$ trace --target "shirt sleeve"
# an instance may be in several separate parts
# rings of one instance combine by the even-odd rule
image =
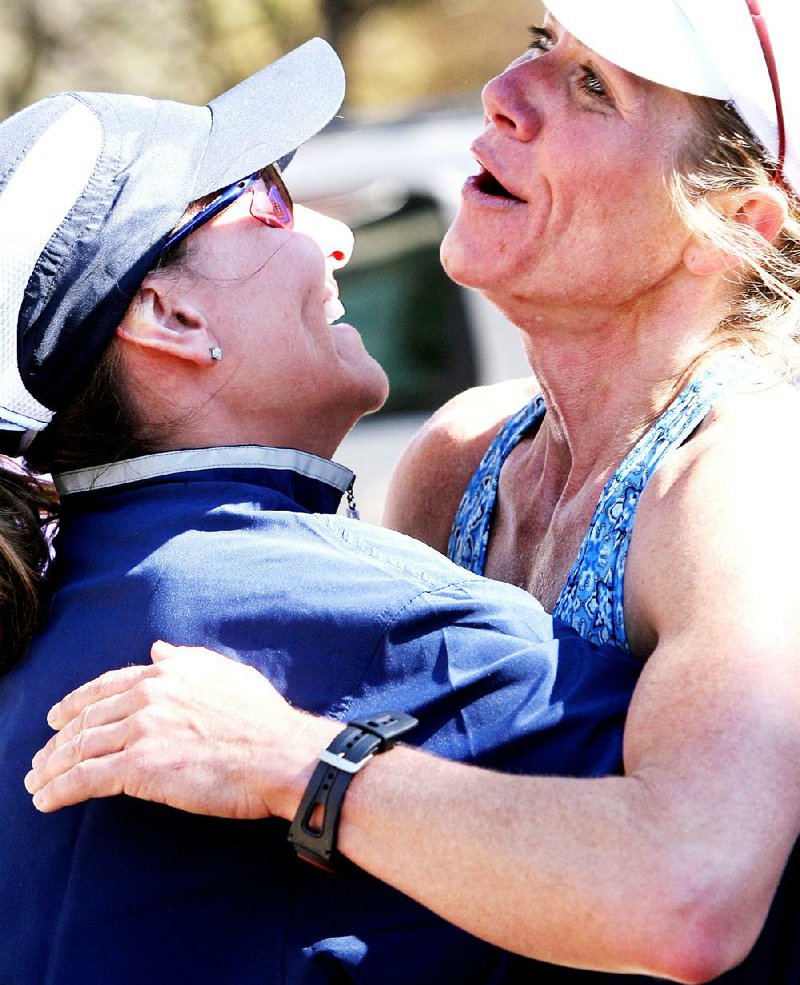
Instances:
[[[596,776],[619,772],[622,767],[622,733],[626,711],[642,664],[621,649],[589,643],[564,624],[551,618],[527,592],[483,579],[472,579],[417,594],[398,612],[377,647],[350,709],[351,717],[386,710],[401,710],[419,717],[420,725],[409,735],[408,741],[445,757],[512,772],[576,776]]]

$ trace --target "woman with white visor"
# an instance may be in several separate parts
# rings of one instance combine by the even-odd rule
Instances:
[[[543,961],[588,970],[562,973],[565,980],[592,980],[591,970],[665,977],[681,981],[796,982],[800,979],[796,840],[800,826],[800,598],[796,453],[800,406],[793,386],[800,301],[800,75],[796,53],[800,14],[794,0],[554,0],[529,49],[484,89],[486,128],[472,147],[480,170],[465,186],[461,209],[442,246],[450,276],[483,292],[520,327],[536,380],[463,395],[440,413],[412,446],[398,471],[387,518],[474,570],[524,586],[585,637],[624,645],[644,664],[625,728],[625,776],[593,780],[490,774],[397,747],[358,774],[345,800],[338,846],[350,859],[470,931]],[[327,726],[274,700],[267,711],[273,727],[254,744],[270,766],[241,781],[261,804],[290,816],[300,801]],[[102,756],[82,763],[79,777],[57,752],[80,736],[81,708],[98,716],[104,696],[138,688],[139,678],[122,675],[93,685],[57,708],[52,721],[65,729],[38,760],[31,783],[45,809],[115,789],[102,783]],[[154,766],[145,795],[224,815],[235,793],[214,783],[189,790],[186,777]],[[203,677],[190,674],[180,652],[139,673],[169,677],[201,714]],[[108,753],[138,748],[124,716],[108,725]],[[176,748],[189,748],[177,716],[172,717]],[[219,663],[214,672],[236,678],[239,668]]]

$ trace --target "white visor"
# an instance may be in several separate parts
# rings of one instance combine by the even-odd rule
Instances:
[[[552,0],[546,5],[563,27],[602,57],[643,78],[688,93],[724,100],[731,100],[760,143],[777,160],[779,156],[778,112],[775,93],[761,42],[747,0]],[[760,8],[776,66],[776,80],[783,113],[786,142],[783,176],[796,192],[800,192],[800,61],[795,50],[800,32],[800,0],[760,0]]]

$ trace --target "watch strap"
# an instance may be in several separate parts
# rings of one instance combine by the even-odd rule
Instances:
[[[341,860],[336,846],[342,806],[345,794],[354,775],[370,762],[374,756],[389,749],[395,741],[418,724],[417,719],[402,712],[386,712],[366,718],[352,720],[321,754],[289,832],[288,838],[298,856],[329,871],[334,871]]]

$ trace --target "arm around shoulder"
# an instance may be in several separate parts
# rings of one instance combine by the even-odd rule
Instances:
[[[625,776],[593,780],[499,775],[397,749],[358,779],[345,809],[341,843],[355,861],[463,927],[500,945],[543,960],[599,970],[642,973],[691,982],[709,981],[743,961],[759,936],[800,827],[800,726],[795,712],[800,700],[800,593],[794,567],[800,548],[800,525],[796,518],[797,467],[771,437],[768,411],[760,428],[753,407],[744,402],[741,418],[722,430],[703,429],[650,484],[640,505],[626,576],[626,622],[635,647],[648,660],[633,698],[625,732]]]

